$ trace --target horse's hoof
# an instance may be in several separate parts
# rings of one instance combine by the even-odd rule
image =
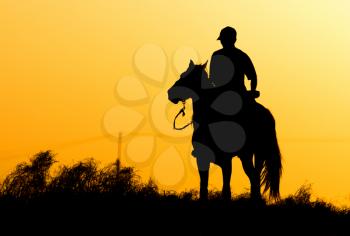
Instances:
[[[258,207],[262,207],[266,205],[266,204],[265,200],[261,197],[252,197],[251,200],[254,206]]]
[[[199,199],[201,202],[205,202],[208,201],[208,191],[206,190],[201,190],[200,193]]]
[[[225,201],[231,201],[231,191],[227,191],[229,190],[225,191],[222,191],[222,199]]]

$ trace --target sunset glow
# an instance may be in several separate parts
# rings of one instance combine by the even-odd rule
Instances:
[[[122,163],[134,166],[145,181],[151,176],[163,189],[182,190],[198,187],[199,180],[194,159],[191,155],[191,128],[182,132],[172,130],[172,120],[181,106],[169,104],[165,92],[186,68],[190,59],[200,64],[210,59],[212,53],[221,47],[217,39],[220,29],[228,25],[235,27],[238,33],[237,47],[243,50],[251,57],[258,75],[258,90],[262,93],[258,101],[271,110],[276,119],[277,131],[283,157],[284,170],[281,185],[282,196],[294,193],[303,183],[312,183],[315,196],[340,204],[350,205],[350,124],[350,97],[349,93],[350,83],[349,57],[350,53],[350,3],[344,0],[324,1],[278,0],[256,1],[161,1],[156,0],[144,1],[48,0],[25,1],[0,0],[0,78],[1,110],[0,179],[10,172],[16,165],[41,150],[51,149],[57,154],[56,158],[62,165],[93,156],[103,164],[114,162],[117,157],[118,132],[123,132],[122,153]],[[243,172],[240,162],[237,158],[233,160],[232,190],[234,194],[245,192],[249,187],[248,179]],[[210,188],[221,189],[221,174],[214,165],[211,171]],[[184,123],[190,119],[191,113],[189,101]]]

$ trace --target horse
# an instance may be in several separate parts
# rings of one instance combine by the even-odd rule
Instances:
[[[227,200],[231,199],[231,191],[230,184],[232,169],[232,158],[236,156],[240,158],[245,173],[248,177],[250,181],[250,199],[262,201],[261,187],[264,187],[263,194],[268,193],[269,199],[276,200],[280,199],[280,180],[282,173],[282,166],[281,155],[278,143],[275,126],[275,119],[269,110],[262,105],[255,101],[255,97],[251,96],[243,100],[237,92],[228,90],[224,92],[214,86],[206,71],[206,67],[207,63],[195,65],[191,59],[188,69],[182,73],[180,77],[168,91],[168,99],[175,104],[182,101],[184,106],[179,113],[184,113],[185,103],[186,99],[192,99],[193,109],[192,125],[194,129],[192,137],[192,143],[193,149],[192,154],[197,160],[197,164],[200,180],[199,200],[208,200],[208,183],[210,162],[222,168],[223,183],[221,195],[223,199]],[[221,104],[215,106],[216,102]]]

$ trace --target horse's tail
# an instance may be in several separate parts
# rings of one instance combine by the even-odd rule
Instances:
[[[264,185],[264,193],[269,192],[269,197],[276,200],[280,199],[280,180],[282,173],[282,159],[278,143],[275,127],[275,121],[271,113],[266,109],[265,117],[263,118],[264,122],[262,130],[259,148],[260,149],[256,154],[262,156],[257,158],[264,160],[263,168],[262,173],[262,180],[261,184]]]

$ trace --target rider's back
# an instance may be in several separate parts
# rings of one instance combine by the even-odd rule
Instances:
[[[248,79],[256,75],[254,67],[248,55],[241,50],[235,47],[230,48],[225,48],[218,50],[214,52],[211,59],[210,72],[210,79],[212,79],[214,83],[219,85],[218,89],[223,90],[232,90],[237,92],[240,94],[245,94],[247,90],[244,84],[244,76],[246,75]],[[223,78],[215,75],[215,71],[219,71],[219,74],[225,75],[230,77],[228,78]],[[227,65],[227,63],[219,63],[223,61],[230,61],[233,65]],[[222,71],[224,70],[234,70],[232,71]],[[224,80],[224,82],[221,81]]]

